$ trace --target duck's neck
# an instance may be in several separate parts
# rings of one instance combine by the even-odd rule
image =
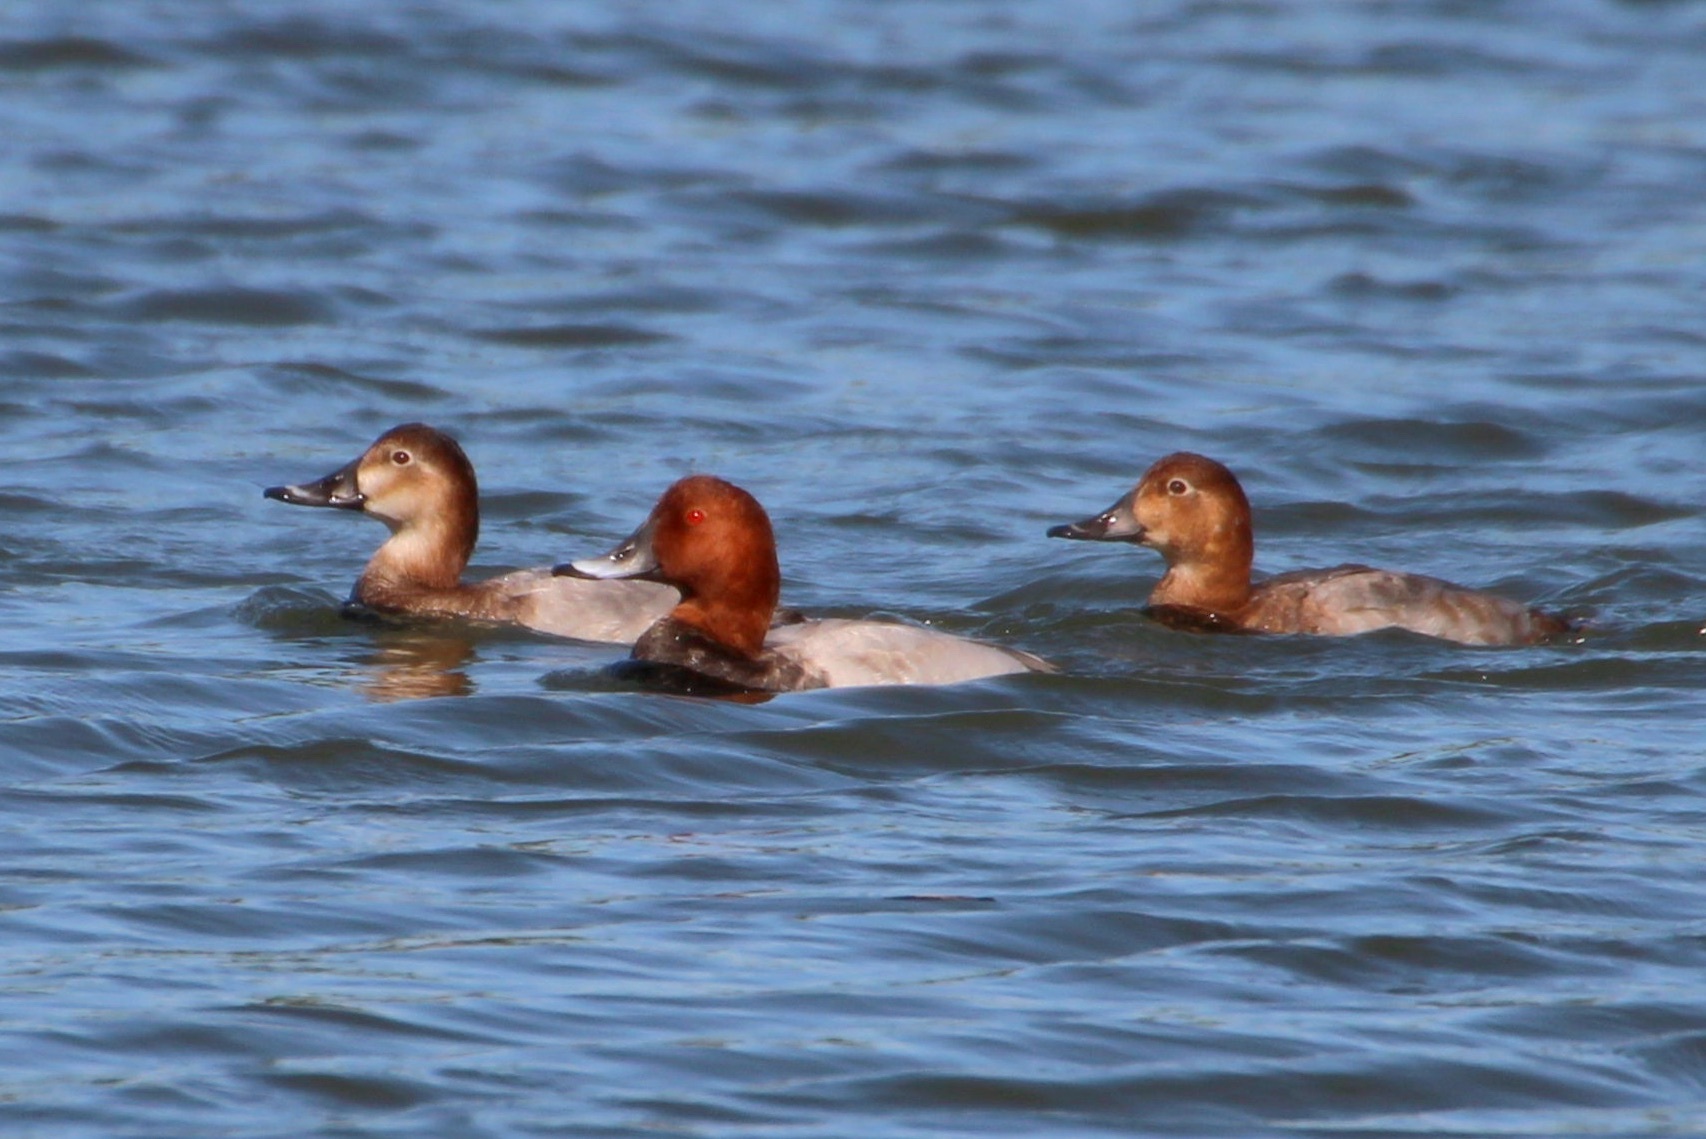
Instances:
[[[773,616],[776,598],[774,592],[767,595],[761,590],[741,597],[725,595],[712,603],[701,597],[685,597],[670,614],[674,619],[694,629],[712,641],[750,659],[760,655]]]
[[[1248,528],[1233,527],[1215,535],[1189,557],[1169,558],[1167,571],[1150,595],[1149,603],[1154,606],[1175,606],[1232,614],[1250,601],[1253,544]]]
[[[473,543],[471,539],[457,536],[467,530],[453,525],[451,519],[419,520],[393,525],[391,536],[371,558],[356,586],[354,599],[377,608],[399,608],[403,597],[415,599],[432,594],[457,595],[469,588],[461,585],[461,577],[471,555]]]
[[[680,584],[682,599],[670,616],[718,644],[750,660],[759,657],[780,596],[780,569],[773,551],[754,550],[729,558],[729,568],[704,580]]]

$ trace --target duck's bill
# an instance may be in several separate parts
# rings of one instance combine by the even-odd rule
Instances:
[[[298,505],[361,510],[367,500],[357,486],[356,473],[359,463],[358,459],[317,481],[304,484],[268,487],[263,491],[264,497]]]
[[[553,569],[553,575],[597,579],[652,578],[658,567],[652,544],[654,521],[650,519],[626,539],[604,554],[557,565]]]
[[[1078,521],[1054,526],[1048,529],[1047,536],[1066,539],[1096,541],[1117,541],[1141,543],[1146,535],[1145,529],[1133,515],[1129,498],[1122,499],[1107,510],[1095,516]]]

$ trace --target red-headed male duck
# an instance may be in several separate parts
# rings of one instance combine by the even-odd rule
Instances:
[[[447,435],[425,424],[409,423],[385,431],[359,458],[315,482],[266,488],[264,496],[293,504],[357,510],[380,519],[392,533],[371,559],[351,592],[349,604],[386,614],[457,618],[518,624],[546,633],[592,641],[630,643],[671,609],[680,597],[674,588],[651,582],[596,582],[555,577],[546,567],[517,571],[475,584],[460,581],[477,540],[479,527],[478,492],[474,469],[459,445]]]
[[[1150,467],[1133,490],[1100,515],[1049,529],[1049,537],[1139,543],[1156,549],[1166,561],[1166,573],[1149,596],[1150,614],[1164,623],[1196,630],[1349,635],[1395,626],[1467,645],[1528,645],[1568,631],[1566,620],[1487,593],[1468,589],[1434,578],[1355,565],[1284,573],[1252,586],[1253,543],[1250,506],[1236,477],[1222,464],[1195,453],[1181,452],[1165,456]]]
[[[643,578],[670,583],[681,590],[681,602],[636,641],[631,659],[710,680],[712,689],[771,692],[860,685],[943,684],[1026,671],[1053,671],[1052,666],[1030,654],[909,625],[869,620],[823,619],[772,626],[780,585],[780,572],[772,526],[762,506],[746,491],[715,476],[693,475],[672,484],[637,531],[606,554],[558,566],[554,572],[592,578]]]

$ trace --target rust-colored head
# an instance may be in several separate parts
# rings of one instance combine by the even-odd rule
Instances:
[[[1187,606],[1224,612],[1240,607],[1248,598],[1253,549],[1250,506],[1237,479],[1224,465],[1197,453],[1176,452],[1153,463],[1133,490],[1100,515],[1049,530],[1050,536],[1090,540],[1135,542],[1155,548],[1167,561],[1168,571],[1151,596],[1151,604]]]
[[[1250,506],[1239,482],[1229,469],[1212,459],[1191,452],[1178,452],[1158,460],[1141,478],[1133,494],[1132,511],[1144,534],[1142,541],[1161,552],[1170,564],[1206,561],[1229,565],[1250,557],[1252,543]]]
[[[694,475],[679,480],[664,493],[643,525],[607,554],[574,562],[558,571],[599,578],[637,577],[665,582],[681,589],[682,599],[671,616],[749,658],[760,652],[780,593],[780,574],[772,527],[764,508],[745,490],[713,475]]]

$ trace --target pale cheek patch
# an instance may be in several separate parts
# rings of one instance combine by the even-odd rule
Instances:
[[[375,493],[369,494],[366,506],[367,512],[385,521],[394,528],[424,521],[432,517],[434,505],[415,487],[382,487]]]

